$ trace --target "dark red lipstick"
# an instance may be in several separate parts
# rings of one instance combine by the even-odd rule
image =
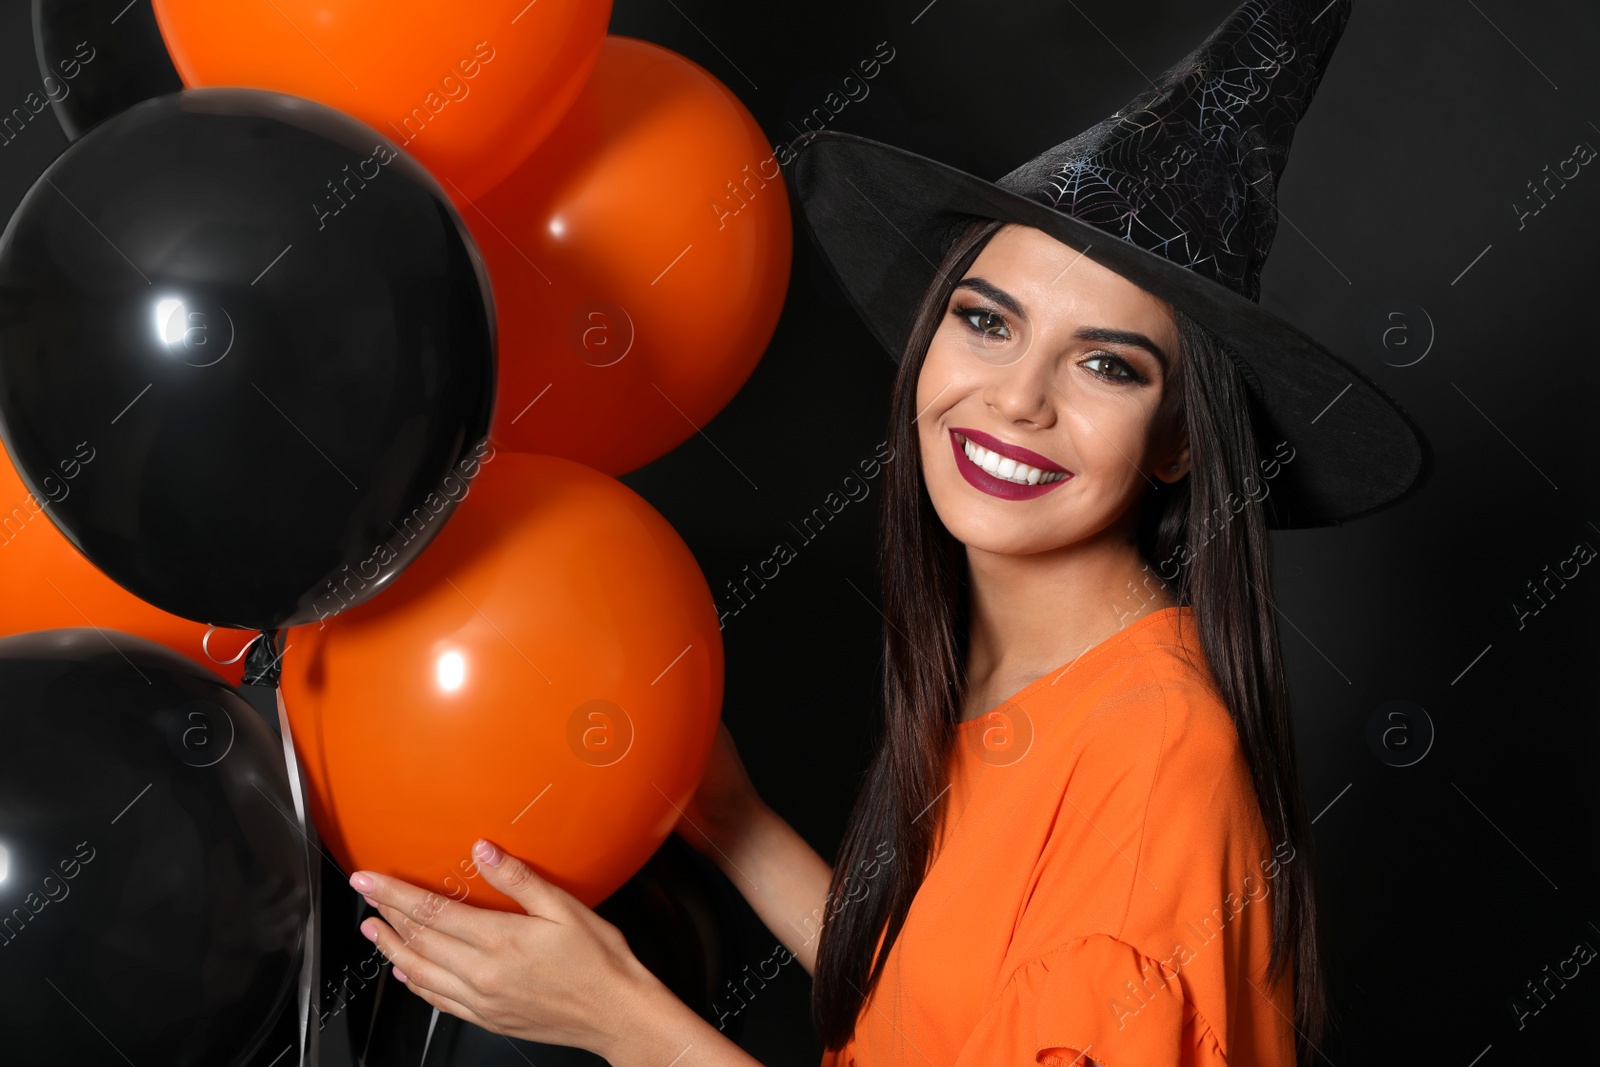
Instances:
[[[980,431],[964,428],[952,428],[949,435],[958,470],[971,485],[990,495],[1009,500],[1027,500],[1039,497],[1070,480],[1072,473],[1040,454],[1024,448],[1006,443]],[[1047,474],[1062,474],[1058,480],[1029,485],[1012,481],[990,473],[972,461],[965,453],[965,440],[1006,458],[1035,467]]]

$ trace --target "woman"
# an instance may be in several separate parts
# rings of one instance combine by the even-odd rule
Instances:
[[[1348,2],[1251,0],[1129,107],[992,184],[894,148],[836,132],[804,138],[793,175],[812,235],[874,334],[901,363],[893,392],[881,533],[887,661],[882,739],[832,869],[756,794],[725,730],[679,832],[721,867],[814,981],[813,1010],[832,1067],[914,1064],[1285,1065],[1309,1061],[1326,1016],[1307,819],[1300,790],[1271,584],[1266,528],[1328,524],[1388,506],[1417,490],[1431,463],[1424,438],[1381,389],[1255,302],[1289,141],[1348,17]],[[363,924],[406,982],[434,1006],[512,1036],[587,1047],[616,1064],[749,1064],[753,1061],[648,976],[615,930],[516,860],[481,842],[481,871],[539,919],[431,905],[419,890],[363,871],[351,879],[387,919]]]

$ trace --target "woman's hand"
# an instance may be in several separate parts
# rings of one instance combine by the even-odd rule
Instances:
[[[674,831],[700,853],[721,864],[764,806],[744,766],[725,723],[719,723],[717,735],[699,786],[684,810]]]
[[[489,842],[480,840],[473,849],[474,861],[488,883],[517,902],[529,914],[518,915],[470,906],[402,881],[369,872],[356,872],[349,881],[383,916],[365,919],[360,929],[394,965],[394,976],[433,1007],[507,1037],[582,1048],[603,1054],[643,1003],[659,1003],[660,982],[634,956],[620,931],[574,897]]]

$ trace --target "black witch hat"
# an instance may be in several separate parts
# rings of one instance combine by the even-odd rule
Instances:
[[[1432,453],[1419,427],[1383,390],[1327,348],[1259,305],[1259,278],[1277,228],[1276,193],[1293,136],[1348,19],[1351,0],[1247,0],[1195,50],[1113,115],[992,182],[893,146],[837,131],[810,132],[798,142],[791,177],[813,238],[851,302],[895,361],[901,358],[914,312],[952,239],[972,217],[997,218],[1039,229],[1191,315],[1222,341],[1246,383],[1254,430],[1264,452],[1286,439],[1295,450],[1264,500],[1269,527],[1298,528],[1333,524],[1379,510],[1414,495],[1432,471]]]

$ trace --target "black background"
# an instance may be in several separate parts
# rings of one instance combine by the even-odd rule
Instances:
[[[1590,963],[1520,1023],[1514,1002],[1537,1008],[1526,987],[1586,943],[1600,949],[1595,833],[1596,690],[1590,656],[1600,579],[1584,568],[1520,626],[1514,602],[1537,607],[1524,586],[1586,543],[1600,548],[1600,508],[1595,506],[1594,290],[1600,277],[1600,168],[1587,166],[1521,226],[1514,205],[1533,202],[1526,185],[1572,155],[1578,141],[1600,149],[1600,8],[1570,0],[1364,1],[1358,4],[1293,149],[1279,192],[1284,221],[1263,277],[1263,304],[1325,342],[1390,392],[1427,430],[1439,464],[1431,485],[1405,506],[1337,528],[1275,534],[1277,597],[1316,848],[1339,1027],[1320,1047],[1327,1064],[1524,1063],[1592,1050],[1600,977]],[[697,61],[740,96],[776,145],[884,41],[895,56],[829,126],[885,140],[993,178],[1111,113],[1232,11],[1232,1],[838,0],[781,5],[681,0],[618,0],[610,30],[660,43]],[[671,520],[695,553],[720,604],[733,604],[725,585],[771,552],[883,439],[892,366],[834,288],[796,218],[794,271],[782,318],[763,361],[731,405],[674,452],[623,479]],[[737,614],[726,618],[726,719],[764,798],[830,858],[870,751],[882,644],[875,583],[875,494],[848,507]],[[766,1064],[815,1064],[820,1049],[807,1024],[808,978],[791,966],[742,1012],[742,1043]],[[0,204],[7,215],[66,140],[47,111],[0,150]],[[38,87],[26,0],[6,0],[0,12],[0,113]],[[1391,767],[1367,741],[1373,713],[1393,699],[1425,708],[1434,736],[1413,725],[1413,765]],[[1396,367],[1369,340],[1373,323],[1405,304],[1412,345]],[[771,941],[747,910],[739,915],[751,964],[769,954]],[[702,312],[715,329],[719,294],[704,293]]]

